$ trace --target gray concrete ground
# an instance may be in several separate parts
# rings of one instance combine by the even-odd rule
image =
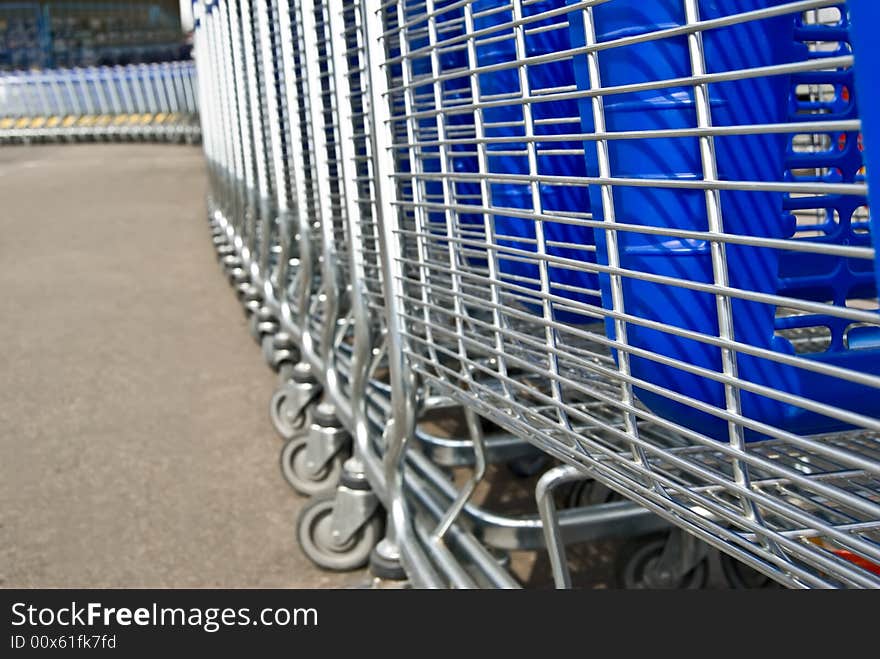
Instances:
[[[0,283],[3,306],[0,315],[0,587],[332,587],[363,583],[364,574],[334,575],[318,571],[299,553],[293,523],[301,502],[281,479],[276,463],[281,445],[267,418],[267,404],[276,382],[249,336],[239,304],[218,269],[205,219],[205,176],[201,151],[192,147],[155,145],[61,145],[0,148]]]

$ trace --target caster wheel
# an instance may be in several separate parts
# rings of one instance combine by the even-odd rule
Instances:
[[[259,314],[255,313],[250,316],[248,320],[248,328],[251,335],[254,340],[258,342],[261,340],[261,337],[259,329],[260,320],[259,318]]]
[[[243,301],[243,312],[248,323],[250,327],[250,320],[258,311],[261,305],[261,301],[257,299],[245,297]]]
[[[321,568],[336,571],[348,571],[358,569],[365,566],[369,560],[372,549],[381,540],[382,530],[382,518],[374,514],[345,544],[337,545],[332,541],[331,530],[332,518],[335,502],[335,492],[311,500],[307,506],[302,509],[297,521],[297,537],[302,550],[311,561]]]
[[[763,574],[730,556],[719,551],[719,561],[721,569],[728,584],[733,589],[768,589],[781,587],[779,584],[769,577]]]
[[[511,474],[519,478],[523,479],[532,477],[543,471],[549,463],[549,457],[541,453],[535,453],[522,456],[514,459],[507,462],[507,467]]]
[[[236,267],[227,273],[229,285],[238,290],[238,287],[248,279],[247,274],[242,268]]]
[[[275,358],[275,340],[274,335],[270,334],[262,336],[261,343],[261,351],[265,360],[269,366],[273,368],[273,371],[276,367]]]
[[[708,558],[704,558],[686,574],[676,579],[663,579],[654,573],[656,566],[662,555],[668,539],[668,534],[660,534],[635,539],[619,551],[617,565],[617,584],[620,589],[659,589],[676,590],[702,589],[707,585],[709,574],[709,565]]]
[[[287,400],[288,392],[282,387],[274,393],[270,403],[270,418],[276,430],[283,439],[287,440],[299,434],[307,426],[308,416],[306,412],[308,406],[304,407],[296,417],[293,417],[287,407]]]
[[[622,500],[621,496],[600,482],[593,480],[585,480],[574,483],[572,488],[563,495],[566,507],[571,508],[578,508],[609,503]]]
[[[388,581],[404,581],[408,578],[406,572],[399,561],[386,558],[378,551],[375,548],[370,555],[369,566],[371,574],[376,578]]]
[[[306,466],[306,437],[298,434],[287,441],[281,451],[280,462],[282,474],[285,479],[296,492],[305,496],[313,496],[336,487],[342,474],[345,457],[339,453],[334,456],[314,475],[310,474]]]

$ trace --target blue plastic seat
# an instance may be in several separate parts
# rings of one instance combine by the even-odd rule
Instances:
[[[853,22],[851,26],[852,40],[856,51],[861,56],[855,67],[855,80],[863,108],[880,108],[880,67],[876,66],[879,52],[876,31],[880,21],[880,4],[873,0],[849,0],[847,7]],[[880,121],[876,120],[874,115],[866,112],[862,128],[864,136],[865,157],[868,167],[869,196],[875,203],[880,202]],[[880,214],[873,213],[871,219],[871,227],[875,248],[880,242]],[[875,268],[875,277],[880,290],[880,269]],[[859,64],[863,61],[869,62],[868,66]]]
[[[618,235],[620,267],[635,273],[622,279],[626,313],[714,337],[720,336],[715,294],[638,278],[640,272],[704,284],[715,284],[709,242],[620,231]],[[726,268],[732,289],[841,303],[851,296],[877,296],[869,274],[850,267],[846,259],[829,259],[809,253],[789,253],[751,245],[726,244]],[[800,167],[830,166],[828,176],[851,181],[858,175],[856,136],[844,136],[844,153],[800,154],[790,148],[791,138],[781,134],[721,135],[714,139],[718,175],[721,180],[775,182],[793,178]],[[876,374],[880,371],[880,353],[869,338],[856,349],[843,343],[849,328],[837,318],[799,315],[777,319],[776,307],[736,296],[731,300],[734,338],[742,343],[783,354],[796,354],[785,330],[829,325],[832,339],[825,351],[799,355],[805,359]],[[855,209],[852,199],[799,200],[774,191],[720,191],[724,232],[741,236],[792,239],[801,231],[793,214],[805,204],[832,217],[836,211],[840,228],[819,237],[824,242],[845,241]],[[708,73],[784,64],[805,57],[793,14],[704,31],[702,36]],[[791,114],[804,110],[796,93],[798,81],[785,74],[713,83],[708,87],[713,126],[779,123],[798,119]],[[877,416],[875,389],[759,357],[737,353],[739,379],[851,411]],[[671,183],[704,178],[697,137],[662,137],[646,139],[608,141],[611,176]],[[616,221],[629,224],[701,231],[709,230],[704,191],[696,189],[615,185],[613,192]],[[670,87],[605,96],[606,129],[612,132],[695,128],[697,119],[693,87]],[[686,77],[692,75],[686,35],[599,51],[602,87]],[[685,24],[681,0],[616,0],[593,8],[593,19],[599,42]],[[726,409],[724,385],[717,380],[637,355],[630,356],[633,376],[698,401]],[[740,396],[743,416],[792,432],[807,434],[846,429],[841,421],[743,389]],[[633,323],[628,326],[628,344],[712,373],[722,373],[720,348]],[[727,424],[722,419],[655,392],[636,389],[640,400],[661,416],[720,439],[727,439]],[[700,3],[703,21],[782,4],[782,0],[716,0]],[[572,19],[573,46],[585,45],[579,11]],[[590,189],[593,217],[604,218],[599,186]],[[593,131],[591,100],[580,102],[584,131]],[[590,88],[585,56],[576,67],[579,89]],[[586,148],[589,176],[598,176],[597,150]],[[604,232],[596,232],[600,263],[608,264]],[[610,277],[600,277],[604,306],[611,307]],[[614,326],[609,320],[605,330],[614,337]],[[748,432],[749,440],[763,437],[759,432]]]

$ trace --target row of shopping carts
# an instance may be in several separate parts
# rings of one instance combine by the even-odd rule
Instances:
[[[155,2],[115,0],[66,0],[58,1],[34,0],[0,2],[0,69],[54,68],[97,65],[107,65],[172,61],[189,57],[189,50],[186,46],[175,1]]]
[[[319,566],[340,571],[369,564],[378,577],[408,578],[415,587],[519,587],[521,552],[546,552],[556,585],[572,585],[573,546],[620,539],[610,557],[621,586],[701,587],[717,555],[731,584],[779,583],[791,587],[880,587],[880,322],[875,248],[880,228],[869,212],[866,159],[880,152],[877,55],[870,33],[880,14],[872,0],[411,0],[204,0],[197,3],[195,43],[204,144],[210,175],[209,218],[221,263],[249,318],[249,328],[281,380],[269,410],[284,443],[281,470],[296,491],[311,498],[296,524],[301,549]]]
[[[54,140],[151,140],[196,142],[200,137],[197,85],[195,79],[195,64],[191,61],[123,66],[37,70],[0,73],[0,141],[24,142]]]

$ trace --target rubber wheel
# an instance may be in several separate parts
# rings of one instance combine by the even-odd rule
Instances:
[[[304,407],[300,413],[296,418],[292,418],[286,413],[285,406],[288,393],[283,388],[278,390],[274,393],[270,402],[270,417],[274,427],[282,439],[287,440],[299,434],[306,426],[308,417],[307,413],[308,405]]]
[[[565,506],[569,508],[578,508],[609,503],[622,500],[624,498],[603,484],[594,480],[589,479],[573,483],[570,489],[564,490],[562,495]]]
[[[649,584],[645,579],[661,557],[668,539],[668,534],[660,534],[635,539],[623,547],[618,554],[616,573],[618,587],[624,589],[656,589],[681,590],[702,589],[707,585],[709,574],[709,560],[705,557],[675,583]]]
[[[324,569],[341,572],[354,570],[364,567],[368,561],[373,548],[382,537],[382,520],[380,515],[374,514],[344,545],[336,546],[331,541],[331,530],[332,516],[335,503],[335,493],[331,492],[313,499],[302,510],[297,521],[297,535],[300,546],[306,556],[316,565]]]
[[[341,478],[345,457],[339,453],[335,455],[321,468],[317,474],[310,475],[306,467],[306,444],[307,438],[303,435],[297,435],[288,440],[282,449],[280,459],[281,470],[285,479],[297,493],[306,496],[313,496],[335,487]]]
[[[518,478],[524,479],[529,478],[545,470],[548,464],[550,459],[548,455],[538,452],[538,453],[521,456],[508,461],[507,467],[511,474]]]
[[[741,562],[723,552],[719,552],[719,561],[722,572],[729,586],[733,589],[752,589],[779,588],[781,586],[771,578]]]
[[[405,570],[398,560],[391,560],[384,557],[374,548],[371,553],[369,564],[370,573],[376,578],[386,581],[404,581],[408,578]]]
[[[249,332],[255,341],[260,342],[261,340],[261,335],[258,326],[260,322],[258,313],[254,313],[249,317],[248,322],[248,326]]]
[[[273,370],[276,368],[275,359],[275,335],[271,334],[267,334],[262,337],[261,344],[261,350],[264,358],[267,363]]]

